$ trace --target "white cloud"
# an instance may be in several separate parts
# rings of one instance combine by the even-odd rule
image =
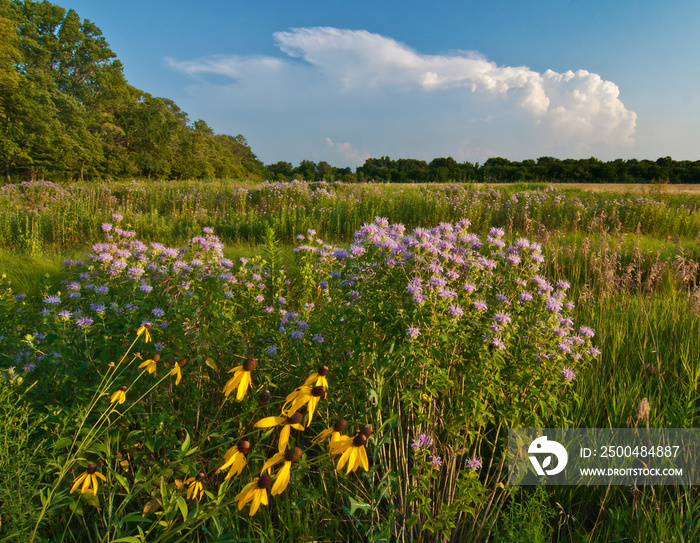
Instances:
[[[206,78],[207,73],[230,77],[235,83],[220,94],[227,97],[229,109],[253,108],[260,115],[271,108],[278,112],[277,125],[269,128],[288,132],[295,126],[298,138],[318,141],[319,132],[333,132],[370,150],[372,156],[401,152],[419,158],[431,148],[431,139],[437,139],[447,147],[433,156],[467,154],[457,159],[473,159],[458,141],[474,141],[474,148],[495,148],[515,159],[517,154],[534,158],[556,151],[570,155],[630,146],[634,141],[636,115],[621,102],[617,85],[585,70],[540,73],[523,66],[500,66],[476,53],[462,51],[438,55],[422,54],[393,39],[363,30],[313,27],[274,33],[275,43],[287,57],[249,56],[219,56],[189,61],[167,60],[171,67],[190,75]],[[366,156],[348,144],[328,142],[325,151],[338,153],[358,162]],[[518,134],[528,134],[527,141],[516,141]],[[475,119],[490,119],[490,123],[470,122]],[[391,145],[392,136],[402,143]],[[454,149],[448,148],[452,139],[456,142]]]
[[[361,164],[371,157],[370,153],[358,151],[351,143],[345,142],[333,142],[328,136],[326,139],[327,148],[336,151],[339,156],[353,164]]]

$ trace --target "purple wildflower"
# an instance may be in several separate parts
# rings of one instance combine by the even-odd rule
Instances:
[[[412,326],[410,326],[410,327],[406,329],[406,333],[409,337],[414,338],[420,335],[421,335],[419,328]]]

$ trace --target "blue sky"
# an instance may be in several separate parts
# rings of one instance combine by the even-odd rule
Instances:
[[[335,166],[359,166],[369,157],[430,159],[449,155],[460,161],[482,162],[493,155],[518,160],[548,156],[563,158],[656,158],[669,155],[677,160],[700,160],[700,3],[695,0],[579,0],[403,1],[151,0],[54,0],[97,24],[123,65],[129,83],[151,94],[172,99],[194,120],[203,118],[217,133],[244,134],[257,158],[268,164],[282,160],[297,164],[303,159],[328,162]]]

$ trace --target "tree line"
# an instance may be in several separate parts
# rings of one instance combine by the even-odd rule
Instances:
[[[217,135],[202,119],[190,123],[186,114],[172,100],[153,96],[126,83],[122,67],[98,27],[89,20],[82,20],[76,12],[45,1],[17,0],[0,0],[0,167],[5,181],[44,178],[55,180],[147,177],[170,178],[262,178],[264,167],[252,152],[244,136]]]
[[[276,180],[303,179],[308,181],[387,182],[406,183],[443,182],[538,182],[631,183],[649,183],[654,181],[674,183],[693,184],[700,183],[700,161],[676,161],[669,157],[663,157],[656,160],[618,159],[606,162],[593,157],[585,159],[560,159],[552,157],[541,157],[536,160],[511,161],[500,157],[490,158],[483,163],[458,162],[451,157],[436,158],[429,162],[410,158],[394,160],[386,156],[379,158],[370,158],[353,173],[349,168],[336,168],[322,161],[317,164],[305,159],[296,168],[286,161],[266,166],[271,178]]]

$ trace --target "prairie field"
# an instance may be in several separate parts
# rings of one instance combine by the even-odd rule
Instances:
[[[282,183],[241,184],[216,180],[204,182],[142,182],[71,185],[39,182],[0,186],[0,468],[0,541],[160,542],[293,541],[692,542],[700,538],[700,493],[694,486],[509,486],[507,442],[508,428],[693,428],[699,418],[700,344],[700,192],[691,185],[406,184]]]

